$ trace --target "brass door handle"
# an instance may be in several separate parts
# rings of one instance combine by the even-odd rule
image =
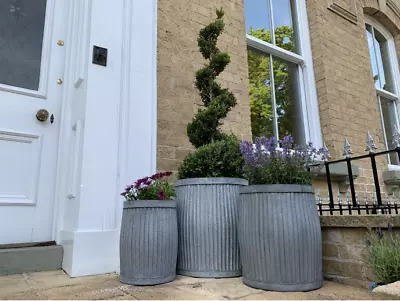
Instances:
[[[42,109],[38,111],[36,115],[37,120],[41,121],[39,122],[44,122],[48,120],[49,116],[50,115],[48,111],[44,109]],[[52,124],[54,121],[54,115],[52,114],[50,118],[50,123]]]
[[[43,109],[42,109],[38,111],[36,115],[37,120],[41,121],[42,122],[46,122],[49,117],[49,112],[47,110]]]

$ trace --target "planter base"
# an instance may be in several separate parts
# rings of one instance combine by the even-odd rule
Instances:
[[[125,284],[142,286],[163,284],[166,283],[171,282],[176,279],[176,274],[165,277],[155,278],[149,278],[133,279],[121,276],[120,277],[120,282]]]
[[[269,291],[290,292],[305,292],[309,291],[316,290],[322,287],[324,281],[320,281],[311,283],[305,283],[287,284],[267,283],[250,280],[247,279],[243,277],[242,280],[245,285],[255,288]]]
[[[185,270],[179,269],[178,271],[177,269],[177,274],[190,277],[199,278],[230,278],[239,277],[243,274],[241,270],[236,271],[220,272],[200,272]]]

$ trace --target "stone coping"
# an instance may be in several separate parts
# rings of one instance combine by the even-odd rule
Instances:
[[[330,164],[329,167],[332,181],[344,181],[349,178],[348,177],[347,164],[346,162],[338,162],[340,163]],[[325,166],[314,173],[316,179],[325,179],[326,177],[326,173]],[[357,178],[360,174],[360,170],[358,166],[354,164],[351,164],[352,168],[353,178]]]
[[[400,216],[394,215],[362,215],[358,216],[352,215],[352,216],[349,215],[345,216],[320,216],[321,227],[344,228],[365,228],[369,229],[374,228],[387,228],[389,223],[394,227],[400,227]]]

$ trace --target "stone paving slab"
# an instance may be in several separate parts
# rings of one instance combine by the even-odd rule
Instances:
[[[239,278],[217,279],[192,278],[180,276],[173,282],[163,285],[142,287],[126,285],[119,282],[119,276],[115,274],[109,274],[87,277],[71,278],[61,271],[33,273],[0,277],[0,300],[36,300],[40,299],[65,300],[151,300],[165,299],[170,300],[350,300],[368,300],[375,299],[381,295],[377,294],[373,295],[366,290],[332,282],[325,282],[323,288],[315,291],[303,293],[291,293],[269,292],[251,288],[244,285]]]
[[[377,287],[373,290],[372,294],[375,299],[382,298],[380,299],[393,300],[400,300],[400,281],[389,284]]]

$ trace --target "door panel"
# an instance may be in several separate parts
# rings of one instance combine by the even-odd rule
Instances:
[[[48,241],[52,239],[55,185],[59,133],[61,100],[63,85],[57,83],[57,79],[62,79],[64,73],[65,49],[57,44],[57,40],[64,40],[66,32],[68,1],[58,0],[9,0],[0,2],[0,244]],[[50,113],[46,121],[39,121],[36,116],[37,112],[42,109]],[[50,122],[50,115],[54,115],[54,123]]]

